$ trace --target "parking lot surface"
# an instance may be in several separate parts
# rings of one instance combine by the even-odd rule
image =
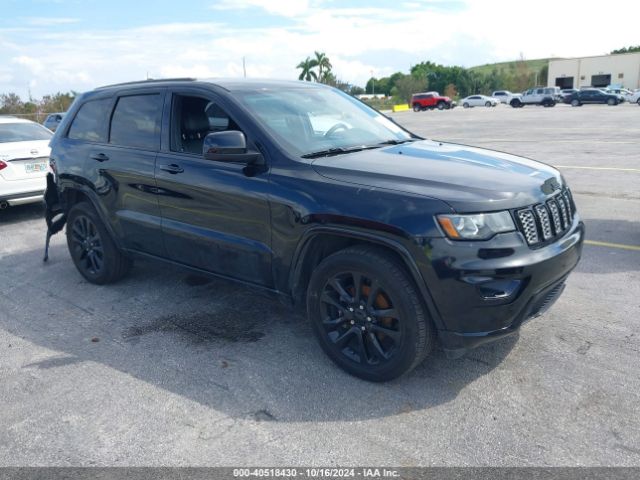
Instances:
[[[138,262],[131,275],[119,284],[101,287],[89,284],[74,269],[62,234],[53,238],[49,264],[42,263],[45,230],[41,205],[10,208],[0,213],[0,465],[80,465],[84,466],[161,465],[306,465],[481,466],[640,465],[640,249],[640,108],[634,105],[512,109],[505,107],[393,114],[397,122],[430,138],[510,151],[558,166],[568,181],[587,228],[587,245],[562,297],[548,313],[524,325],[519,335],[478,349],[458,360],[448,360],[439,350],[408,376],[386,384],[371,384],[343,374],[320,350],[306,321],[267,295],[231,283],[197,276],[174,267]]]

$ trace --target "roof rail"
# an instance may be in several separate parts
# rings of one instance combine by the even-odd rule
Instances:
[[[95,89],[98,90],[119,86],[136,85],[146,84],[153,83],[170,82],[175,81],[185,81],[183,82],[191,81],[195,81],[195,78],[187,77],[181,77],[179,78],[173,78],[151,79],[142,80],[134,81],[113,84],[102,86]]]

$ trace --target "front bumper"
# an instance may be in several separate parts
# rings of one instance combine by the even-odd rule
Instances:
[[[431,239],[425,252],[430,260],[422,272],[434,302],[439,318],[438,332],[440,340],[448,356],[456,358],[463,355],[469,349],[516,332],[524,322],[542,314],[558,299],[564,288],[565,281],[580,259],[584,237],[584,226],[577,213],[571,227],[563,236],[553,243],[541,248],[533,249],[528,246],[520,233],[516,232],[497,236],[487,242],[455,242],[445,239]]]

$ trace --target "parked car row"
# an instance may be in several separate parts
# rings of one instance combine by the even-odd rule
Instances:
[[[635,103],[640,106],[640,88],[634,92],[623,88],[612,88],[602,89],[590,87],[584,87],[580,89],[561,89],[557,87],[535,87],[520,93],[513,93],[507,90],[494,91],[491,96],[477,94],[468,96],[459,101],[464,108],[483,107],[494,107],[501,103],[517,108],[521,108],[527,105],[537,105],[545,107],[552,107],[559,103],[564,103],[574,106],[580,106],[584,104],[599,104],[616,105],[626,102]],[[411,102],[412,107],[415,112],[436,108],[441,110],[455,107],[456,103],[449,98],[441,96],[436,92],[414,93]]]

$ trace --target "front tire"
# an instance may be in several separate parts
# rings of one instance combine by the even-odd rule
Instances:
[[[611,98],[607,100],[607,104],[610,106],[613,106],[618,104],[617,100]]]
[[[573,99],[571,102],[571,106],[576,107],[581,105],[580,101],[576,99]]]
[[[488,100],[485,104],[485,108],[486,106],[487,108],[492,106],[492,103],[489,101]]]
[[[87,202],[82,202],[73,206],[68,213],[66,232],[67,243],[70,254],[75,265],[82,276],[91,283],[98,284],[114,283],[124,277],[129,272],[132,262],[118,250],[116,246],[93,206]]]
[[[422,110],[421,109],[420,105],[416,103],[416,104],[413,105],[413,110],[414,112],[418,112]]]
[[[322,348],[332,361],[349,373],[365,380],[381,382],[394,379],[410,371],[426,357],[435,344],[435,331],[412,280],[403,267],[395,258],[381,250],[368,247],[351,247],[333,254],[322,261],[312,274],[307,293],[307,310],[316,336]]]
[[[470,107],[470,105],[466,102],[464,103],[463,104],[463,108],[465,108],[466,109]]]
[[[441,101],[437,103],[437,109],[440,110],[444,110],[445,106],[445,103]]]

